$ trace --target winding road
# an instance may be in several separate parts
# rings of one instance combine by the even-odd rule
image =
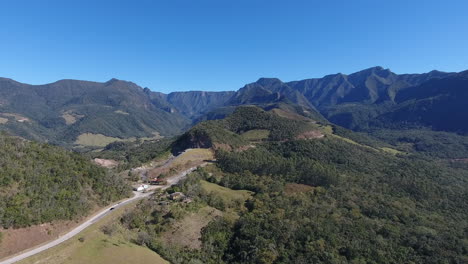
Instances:
[[[14,263],[39,253],[51,248],[62,243],[67,240],[73,237],[91,225],[95,223],[105,216],[113,212],[113,210],[124,205],[137,200],[145,198],[153,194],[155,189],[166,189],[171,186],[176,184],[188,174],[196,169],[198,166],[186,170],[172,177],[167,180],[168,184],[164,186],[158,186],[154,188],[150,191],[145,193],[137,192],[133,192],[134,196],[104,209],[69,232],[52,241],[40,246],[26,251],[15,256],[13,256],[2,261],[0,261],[0,264],[9,264]]]

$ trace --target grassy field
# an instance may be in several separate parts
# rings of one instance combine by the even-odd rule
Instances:
[[[172,162],[171,167],[174,167],[186,165],[186,164],[191,162],[196,163],[202,162],[205,160],[210,160],[214,159],[214,155],[212,150],[208,149],[196,148],[198,149],[189,149],[187,150],[183,153],[176,157],[176,159]]]
[[[246,200],[252,196],[253,192],[244,190],[234,190],[212,183],[202,180],[201,183],[202,189],[208,193],[218,198],[223,200],[225,205],[228,207],[235,207],[240,205],[242,207]]]
[[[206,160],[210,160],[214,159],[214,155],[211,149],[200,149],[189,149],[184,152],[176,157],[170,163],[162,165],[163,164],[158,164],[148,171],[148,177],[151,178],[160,177],[158,176],[164,175],[164,177],[169,177],[179,173],[182,171],[191,167],[195,167],[201,165]]]
[[[210,206],[206,206],[201,208],[196,212],[191,213],[183,218],[172,225],[170,229],[162,234],[162,238],[165,243],[174,246],[191,248],[192,249],[199,249],[202,245],[200,240],[201,236],[201,232],[204,227],[217,216],[221,216],[222,212]]]
[[[249,141],[259,141],[268,138],[270,131],[268,130],[258,129],[254,129],[246,132],[241,135],[243,138]]]
[[[139,246],[130,242],[132,235],[120,227],[116,233],[112,236],[106,235],[101,231],[102,226],[109,225],[117,222],[117,219],[128,209],[132,208],[135,204],[131,204],[124,207],[116,209],[114,213],[105,217],[95,224],[86,229],[76,236],[65,242],[55,247],[41,253],[19,262],[21,264],[81,264],[85,263],[92,264],[125,264],[129,263],[136,264],[166,264],[170,263],[163,259],[156,253],[145,247]],[[79,238],[83,239],[82,243]]]
[[[109,137],[101,134],[86,133],[82,133],[84,134],[79,135],[75,142],[77,144],[85,146],[96,146],[103,147],[113,142],[118,141],[122,141],[122,139],[117,138],[113,137]]]
[[[86,133],[84,133],[79,135],[75,142],[75,144],[85,146],[100,147],[104,147],[113,142],[120,141],[128,141],[132,142],[137,140],[138,139],[134,137],[123,139],[114,137],[110,137],[100,134]],[[143,137],[139,138],[141,141],[154,140],[162,138],[162,136],[160,136],[158,132],[154,132],[152,137]]]
[[[333,134],[333,127],[329,125],[318,125],[318,127],[325,135],[329,135]]]

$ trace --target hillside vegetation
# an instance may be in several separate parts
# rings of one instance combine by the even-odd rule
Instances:
[[[60,148],[44,144],[27,141],[22,139],[1,134],[0,139],[0,226],[5,228],[14,227],[21,227],[64,219],[70,220],[85,215],[95,206],[102,206],[129,195],[130,190],[124,180],[93,164],[87,159],[76,153],[70,152]]]
[[[62,80],[54,83],[42,85],[29,85],[0,77],[0,96],[2,100],[0,107],[0,129],[25,138],[40,141],[45,141],[70,147],[81,142],[83,135],[98,134],[109,142],[134,137],[152,137],[156,132],[164,136],[173,135],[181,132],[183,128],[190,123],[188,119],[172,109],[169,103],[151,98],[149,89],[144,89],[130,82],[113,79],[103,83],[74,80]],[[86,141],[84,145],[90,145]],[[98,146],[103,144],[98,142]]]
[[[249,145],[249,137],[244,135],[251,130],[250,134],[257,132],[263,130],[264,135],[269,134],[262,139],[273,141],[290,140],[302,133],[314,129],[313,121],[304,117],[307,121],[303,120],[295,120],[282,117],[272,111],[267,111],[255,106],[242,106],[237,108],[233,113],[224,119],[201,122],[180,137],[174,144],[174,149],[179,150],[189,147],[220,148],[237,148],[243,146]]]
[[[468,166],[464,163],[453,163],[412,152],[388,151],[388,145],[374,138],[336,127],[323,138],[297,139],[293,135],[302,130],[301,125],[291,132],[293,120],[273,117],[269,113],[254,107],[242,107],[224,120],[211,121],[197,125],[197,133],[185,134],[179,144],[197,142],[197,135],[203,135],[218,142],[231,142],[233,135],[254,129],[279,130],[274,134],[282,136],[256,142],[253,148],[216,148],[217,165],[197,171],[172,190],[183,192],[195,201],[190,206],[174,203],[170,209],[160,206],[158,200],[142,204],[136,212],[123,219],[130,229],[142,228],[147,236],[147,245],[174,263],[457,263],[467,263],[468,246],[466,233],[468,213],[466,201],[468,197]],[[214,219],[201,230],[201,247],[191,249],[164,244],[160,239],[160,232],[170,227],[173,220],[190,212],[197,205],[207,204],[223,212],[221,216]],[[221,191],[216,185],[222,186],[222,193],[230,190],[249,191],[253,194],[243,205],[227,201],[208,189]],[[216,137],[212,137],[213,127],[217,129]],[[227,131],[231,133],[224,137],[222,132]],[[185,141],[188,134],[193,141]],[[232,217],[232,211],[236,212],[237,217]]]
[[[156,132],[163,136],[175,136],[199,121],[224,118],[233,112],[236,107],[243,105],[256,105],[268,111],[272,108],[287,108],[288,112],[294,112],[323,123],[330,121],[338,125],[354,130],[367,131],[375,129],[393,129],[422,128],[461,134],[467,134],[465,103],[467,96],[467,72],[451,73],[436,71],[420,74],[397,74],[381,67],[374,67],[350,74],[333,74],[322,77],[289,82],[283,82],[276,78],[261,78],[255,82],[247,84],[235,92],[214,92],[194,91],[165,94],[141,87],[131,82],[114,79],[102,83],[76,80],[63,80],[43,85],[29,85],[0,77],[0,129],[22,137],[39,141],[45,141],[69,147],[76,147],[78,137],[89,134],[102,135],[108,140],[118,141],[134,137],[138,138],[151,136]]]

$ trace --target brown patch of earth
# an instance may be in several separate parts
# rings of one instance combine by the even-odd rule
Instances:
[[[98,165],[102,167],[109,168],[113,168],[117,166],[118,166],[118,162],[114,160],[106,159],[102,159],[96,158],[92,161]]]
[[[296,137],[298,139],[313,139],[322,138],[325,136],[320,131],[316,130],[310,130],[312,131],[308,131],[301,134]]]
[[[0,243],[0,259],[18,253],[22,251],[39,245],[45,242],[58,238],[61,234],[65,233],[79,224],[77,221],[57,221],[52,223],[47,223],[24,228],[14,229],[13,228],[7,229],[0,229],[0,231],[3,235],[2,241]]]
[[[200,249],[202,244],[200,240],[201,236],[201,232],[203,228],[209,224],[214,218],[222,215],[222,212],[214,208],[208,206],[203,208],[202,208],[196,213],[191,213],[183,218],[182,220],[177,222],[173,224],[170,230],[163,233],[162,237],[165,242],[170,245],[183,247],[187,247],[193,249]]]
[[[303,193],[311,191],[315,188],[312,186],[301,184],[292,183],[288,183],[287,185],[286,183],[284,190],[287,195],[289,195],[297,193]]]
[[[236,152],[240,152],[245,151],[252,148],[255,148],[255,145],[249,144],[251,145],[247,145],[239,147],[234,150]]]

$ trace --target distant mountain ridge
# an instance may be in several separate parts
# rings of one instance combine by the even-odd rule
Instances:
[[[121,138],[150,136],[157,132],[163,135],[171,135],[181,132],[182,128],[191,122],[180,114],[168,112],[167,105],[158,104],[145,93],[144,89],[133,83],[114,79],[104,83],[73,80],[63,80],[44,85],[30,85],[3,78],[0,81],[0,116],[3,121],[1,126],[6,130],[24,137],[43,141],[62,142],[74,142],[79,135],[85,133],[101,134],[110,137]]]
[[[351,129],[367,129],[371,127],[406,126],[427,126],[437,129],[464,133],[468,132],[468,128],[459,124],[464,115],[460,110],[461,105],[447,108],[454,118],[440,115],[438,121],[425,116],[439,112],[453,100],[461,103],[466,97],[466,72],[458,73],[448,73],[437,71],[419,74],[397,74],[381,67],[373,67],[348,75],[339,73],[316,78],[287,82],[283,82],[276,78],[261,78],[257,81],[246,85],[237,91],[215,92],[195,91],[162,93],[143,88],[131,82],[113,79],[103,83],[74,80],[61,80],[50,84],[40,85],[29,85],[5,78],[0,78],[0,128],[27,138],[58,143],[73,144],[79,135],[86,133],[98,134],[119,139],[134,137],[147,137],[157,133],[168,136],[180,133],[199,120],[223,117],[238,105],[262,105],[284,103],[302,107],[305,112],[318,112],[330,121]]]
[[[320,109],[332,105],[355,102],[370,103],[377,103],[389,100],[393,101],[396,94],[400,91],[406,88],[417,85],[434,78],[442,78],[447,77],[453,74],[436,71],[420,74],[403,74],[399,75],[381,67],[373,67],[349,75],[341,74],[328,75],[322,78],[310,79],[299,81],[289,82],[287,84],[304,95],[311,103]]]

